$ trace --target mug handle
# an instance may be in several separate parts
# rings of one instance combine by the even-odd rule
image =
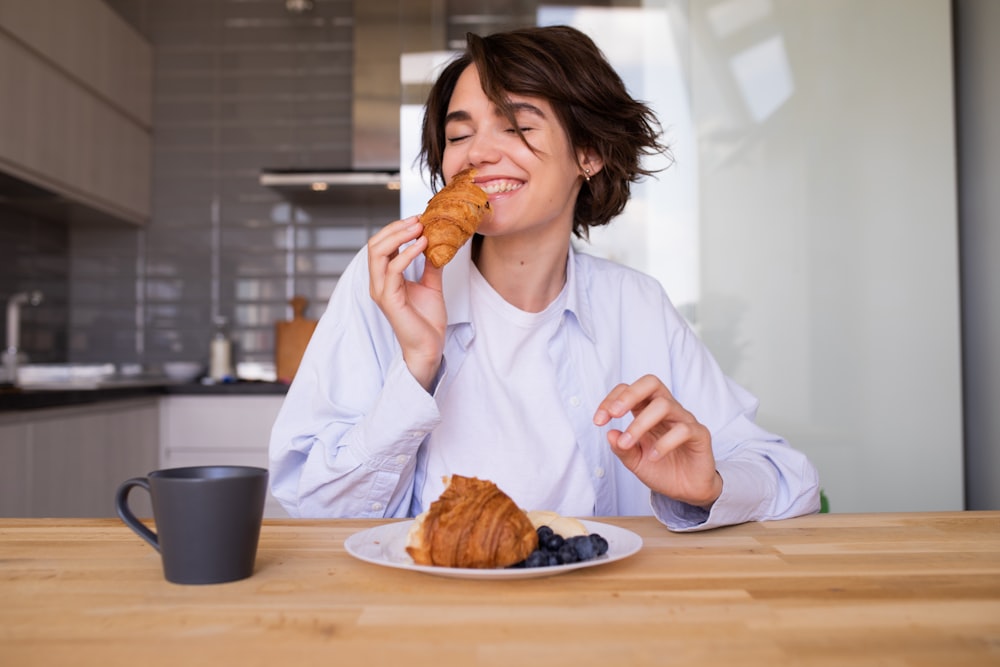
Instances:
[[[128,496],[133,487],[141,487],[150,492],[149,480],[144,477],[136,477],[125,481],[119,487],[116,493],[115,501],[117,512],[122,521],[148,543],[159,553],[158,535],[137,519],[128,505]]]

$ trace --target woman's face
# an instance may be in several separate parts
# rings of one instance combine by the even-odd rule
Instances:
[[[480,86],[477,69],[471,64],[459,77],[449,103],[445,126],[446,145],[443,156],[442,169],[447,181],[464,168],[473,167],[477,170],[476,183],[488,193],[493,215],[481,225],[479,232],[486,236],[517,234],[564,233],[568,235],[572,228],[574,206],[582,181],[579,159],[569,142],[566,132],[548,101],[540,98],[510,95],[518,125],[534,151],[525,144],[508,121],[489,100]]]

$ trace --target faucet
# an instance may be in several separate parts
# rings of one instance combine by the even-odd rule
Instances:
[[[24,305],[36,306],[42,302],[44,296],[39,290],[28,292],[22,292],[14,294],[7,300],[6,323],[6,344],[2,356],[3,365],[6,381],[11,384],[17,384],[19,362],[23,354],[19,351],[20,343],[19,339],[20,331],[20,308]]]

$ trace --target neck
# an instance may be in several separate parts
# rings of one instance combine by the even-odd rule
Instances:
[[[503,237],[474,237],[473,259],[484,278],[508,303],[527,312],[541,312],[559,295],[566,281],[566,266],[569,249],[569,235],[556,239],[547,240]]]

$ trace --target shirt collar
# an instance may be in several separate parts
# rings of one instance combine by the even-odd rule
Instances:
[[[586,265],[578,260],[577,252],[571,242],[570,246],[567,267],[567,280],[568,284],[566,312],[574,316],[584,334],[591,340],[595,339],[594,332],[593,317],[590,298],[589,285],[592,276],[586,269]]]
[[[445,299],[449,326],[471,323],[470,291],[471,251],[471,242],[460,247],[452,261],[445,266],[443,276],[443,294]],[[573,316],[587,337],[593,340],[593,318],[587,286],[590,277],[583,266],[577,261],[577,252],[570,243],[567,265],[567,297],[565,313]]]

